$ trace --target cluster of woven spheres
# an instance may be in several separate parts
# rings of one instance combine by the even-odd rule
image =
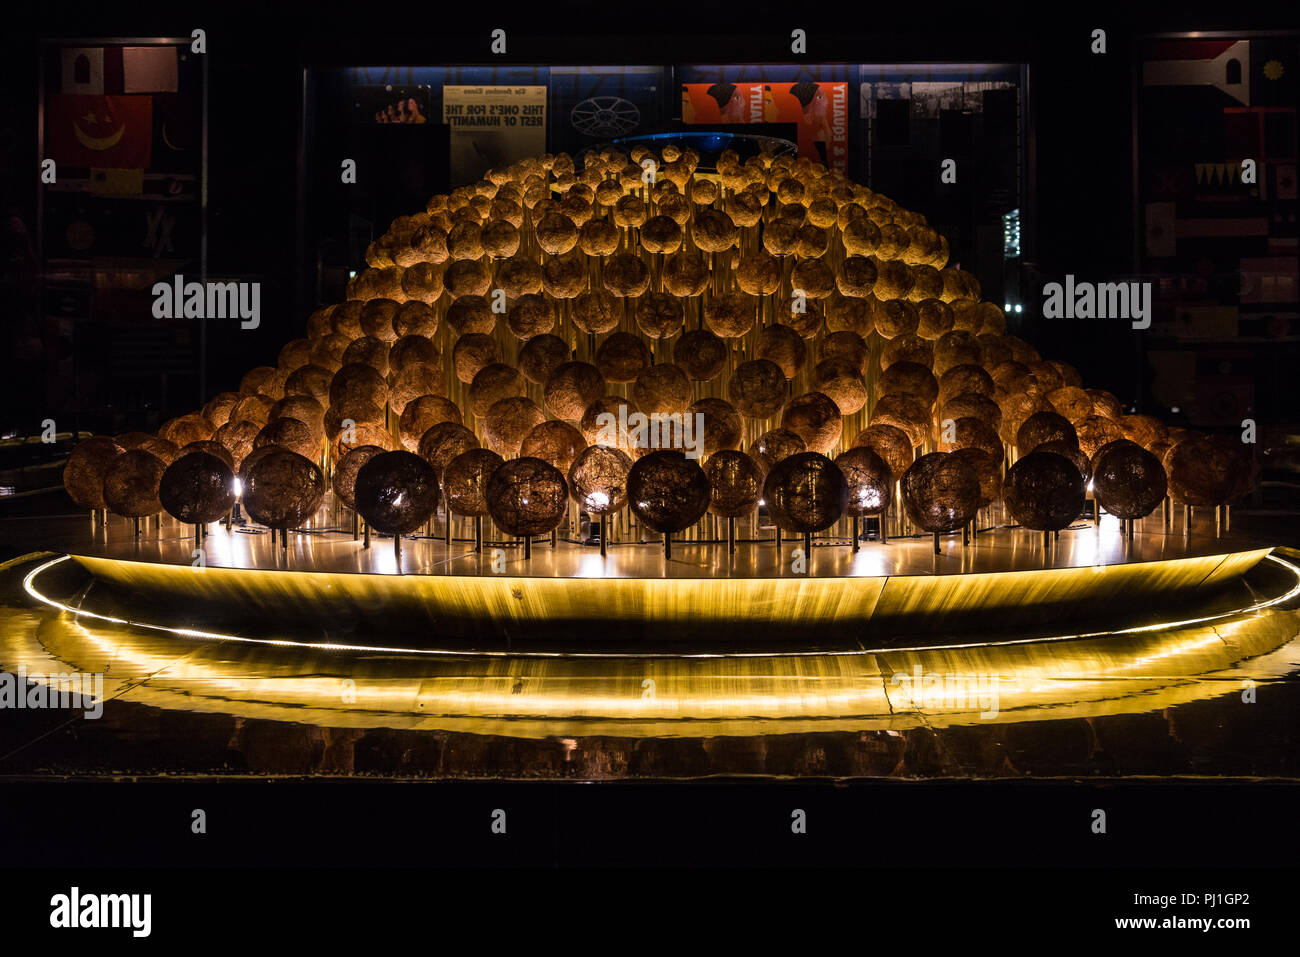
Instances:
[[[1024,459],[1039,450],[1061,457],[1085,480],[1097,470],[1099,453],[1122,440],[1146,451],[1111,455],[1097,494],[1123,515],[1151,509],[1165,487],[1175,501],[1200,506],[1232,501],[1249,490],[1254,470],[1242,446],[1128,413],[1116,395],[1085,386],[1077,370],[1007,333],[1004,309],[984,299],[975,276],[949,263],[948,242],[918,213],[805,157],[723,154],[709,172],[693,150],[669,143],[660,150],[611,148],[525,159],[428,201],[425,209],[398,218],[366,251],[367,268],[349,281],[345,300],[313,311],[302,336],[283,345],[274,364],[250,369],[237,386],[157,430],[83,441],[68,459],[64,482],[75,503],[132,517],[166,510],[186,521],[215,511],[227,473],[258,482],[252,514],[283,524],[314,509],[321,467],[341,502],[373,512],[376,527],[406,525],[436,497],[409,458],[384,458],[387,475],[359,499],[355,484],[370,461],[399,449],[428,463],[454,515],[495,515],[486,490],[496,471],[519,458],[539,459],[560,475],[573,499],[597,514],[627,500],[651,527],[678,525],[697,510],[735,518],[757,507],[755,482],[791,456],[813,454],[834,459],[848,488],[847,512],[867,515],[890,506],[890,481],[904,480],[903,506],[922,528],[947,528],[1003,495],[1004,481],[1028,523],[1055,521],[1068,500],[1040,463],[1003,476],[1008,446]],[[618,457],[582,457],[589,445],[614,446],[638,464],[664,445],[628,421],[699,414],[704,468],[658,466],[649,497],[626,496]],[[555,497],[551,473],[515,467],[503,473],[495,508],[516,528],[537,524],[519,515]],[[164,471],[181,457],[188,462],[159,497]],[[801,525],[823,520],[811,513],[779,519]]]

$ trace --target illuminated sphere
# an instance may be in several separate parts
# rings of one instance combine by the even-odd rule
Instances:
[[[882,372],[877,382],[877,390],[880,395],[897,394],[905,394],[913,396],[928,408],[934,403],[939,394],[939,384],[930,368],[922,364],[908,361],[897,361]]]
[[[853,441],[852,446],[868,448],[877,454],[889,467],[894,480],[898,481],[914,460],[914,447],[904,431],[894,426],[884,423],[877,423],[862,430]]]
[[[407,451],[384,452],[369,459],[357,473],[354,492],[355,508],[372,528],[384,533],[409,533],[427,522],[436,510],[439,502],[438,478],[434,468],[417,455]]]
[[[1093,414],[1093,402],[1091,397],[1081,388],[1066,385],[1050,391],[1046,393],[1046,398],[1056,412],[1073,423]]]
[[[692,389],[690,381],[684,372],[675,365],[660,363],[643,370],[637,377],[632,389],[632,396],[640,410],[647,414],[661,413],[676,414],[685,412],[691,401]]]
[[[543,334],[530,338],[520,349],[518,355],[518,369],[530,383],[543,385],[561,364],[569,360],[570,349],[563,339],[551,334]]]
[[[919,447],[931,436],[932,423],[928,405],[924,401],[906,393],[883,395],[876,403],[869,420],[870,425],[882,424],[892,426],[904,432],[913,447]]]
[[[505,463],[492,472],[485,493],[488,510],[496,525],[509,534],[525,537],[548,533],[559,525],[565,514],[568,491],[563,473],[548,463],[537,458],[521,457]]]
[[[462,453],[479,448],[479,441],[473,432],[461,424],[448,421],[433,426],[421,436],[416,453],[433,467],[442,481],[447,464]]]
[[[399,428],[402,445],[409,451],[417,451],[421,437],[434,426],[443,422],[462,424],[462,415],[458,406],[448,398],[439,395],[429,394],[418,396],[406,404],[399,417]]]
[[[1106,444],[1125,438],[1124,431],[1115,419],[1099,415],[1091,415],[1080,420],[1075,424],[1080,449],[1091,458]]]
[[[572,361],[559,366],[546,383],[544,391],[545,404],[557,418],[579,422],[584,412],[591,403],[606,393],[604,377],[596,366],[581,361]]]
[[[706,458],[720,450],[737,449],[743,437],[743,419],[730,403],[723,399],[708,397],[697,401],[688,408],[688,415],[693,417],[697,415],[703,416],[702,420],[692,419],[693,439],[698,443],[697,450]],[[702,423],[702,430],[696,427]]]
[[[834,461],[842,473],[847,484],[848,494],[846,513],[853,516],[874,515],[888,509],[893,499],[894,479],[890,466],[878,455],[867,446],[857,446],[837,455]]]
[[[523,441],[532,430],[546,420],[545,414],[531,399],[521,396],[500,399],[488,409],[484,421],[484,433],[488,446],[502,455],[514,456],[518,454]]]
[[[171,442],[148,433],[138,432],[131,432],[115,436],[114,441],[125,450],[140,450],[148,452],[161,460],[164,464],[168,464],[175,459],[179,450],[177,446]]]
[[[110,438],[106,436],[94,436],[81,441],[71,452],[63,473],[64,486],[73,502],[85,508],[100,509],[105,507],[103,496],[104,479],[114,462],[125,450]]]
[[[711,514],[726,518],[738,518],[753,512],[762,494],[764,469],[748,455],[739,451],[728,449],[710,455],[704,466],[704,471],[710,485],[710,502],[708,510]]]
[[[1015,445],[1021,453],[1031,452],[1044,443],[1055,442],[1064,442],[1078,445],[1078,437],[1074,426],[1064,416],[1052,411],[1039,411],[1026,418],[1017,429]]]
[[[651,366],[653,361],[649,348],[641,338],[630,333],[616,332],[607,337],[598,347],[595,357],[595,364],[607,382],[622,383],[633,382],[643,371]]]
[[[1003,486],[1003,500],[1015,520],[1025,528],[1044,531],[1056,531],[1066,527],[1078,517],[1084,506],[1086,495],[1086,482],[1077,466],[1065,457],[1051,452],[1035,451],[1021,458],[1008,470]]]
[[[838,445],[842,434],[843,418],[839,409],[829,397],[820,392],[809,392],[790,401],[784,408],[781,418],[781,426],[794,432],[802,437],[809,450],[825,455]]]
[[[970,464],[950,453],[929,453],[915,460],[903,475],[901,481],[902,501],[908,520],[928,532],[948,532],[962,527],[977,514],[981,497],[980,479]]]
[[[832,460],[817,452],[810,451],[791,456],[777,463],[768,473],[764,482],[764,498],[773,521],[783,530],[804,533],[817,532],[829,527],[846,513],[849,491],[844,474]]]
[[[159,497],[159,488],[162,476],[167,466],[160,458],[142,449],[128,449],[113,460],[103,479],[102,496],[107,509],[117,515],[134,518],[155,514],[163,510]]]
[[[758,359],[742,363],[735,368],[727,385],[727,398],[745,418],[768,418],[781,409],[787,392],[787,382],[780,366],[770,360]]]
[[[1112,444],[1099,452],[1095,462],[1092,479],[1097,503],[1108,512],[1122,519],[1142,518],[1152,513],[1162,502],[1167,490],[1167,478],[1161,461],[1153,454],[1135,443],[1122,445]]]
[[[547,420],[533,427],[524,438],[519,449],[519,456],[541,459],[566,474],[574,459],[588,444],[582,432],[571,424],[561,420]]]
[[[578,505],[587,512],[597,514],[609,514],[617,511],[627,504],[627,489],[628,477],[633,465],[631,458],[622,449],[593,445],[587,447],[575,457],[568,471],[569,494]]]
[[[253,443],[255,449],[271,445],[282,447],[311,459],[318,458],[321,448],[321,440],[306,423],[294,418],[280,418],[270,422],[260,430]]]
[[[190,443],[178,451],[177,459],[192,452],[203,452],[215,456],[234,471],[235,463],[233,457],[227,449],[216,441],[209,440]]]
[[[236,469],[242,461],[253,449],[253,444],[261,428],[255,423],[247,421],[231,421],[220,427],[214,434],[214,440],[220,443],[232,455]]]
[[[335,463],[331,483],[332,488],[337,498],[349,508],[355,509],[355,487],[357,476],[361,468],[373,458],[385,452],[383,448],[373,445],[364,445],[352,449]]]
[[[243,494],[244,507],[254,520],[270,528],[281,529],[296,527],[314,513],[325,493],[325,480],[319,468],[307,458],[286,449],[274,448],[251,468],[244,483]]]
[[[630,508],[639,520],[653,531],[667,533],[679,532],[693,524],[703,516],[710,503],[710,488],[708,480],[698,462],[675,450],[661,450],[645,455],[634,464],[628,476],[628,497]]]
[[[789,327],[781,324],[774,324],[761,329],[754,347],[755,358],[776,362],[788,380],[794,378],[802,368],[807,354],[807,347],[801,337]]]
[[[235,500],[234,474],[227,464],[215,456],[204,452],[193,452],[180,457],[167,467],[160,480],[159,499],[164,509],[171,515],[186,524],[206,524],[217,520],[228,514]]]
[[[451,460],[445,467],[442,483],[448,506],[453,513],[466,516],[481,517],[488,514],[486,491],[490,477],[504,462],[500,455],[488,449],[475,449],[462,453]]]
[[[159,437],[171,442],[179,448],[192,442],[211,439],[212,435],[215,430],[211,423],[199,414],[192,414],[172,419],[157,430]]]

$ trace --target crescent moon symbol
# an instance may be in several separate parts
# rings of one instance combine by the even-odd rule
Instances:
[[[161,128],[161,137],[165,145],[169,148],[174,151],[180,152],[185,150],[185,147],[178,147],[173,144],[168,137],[167,132],[166,123],[164,122]]]
[[[125,132],[125,124],[121,125],[118,130],[106,137],[98,138],[90,136],[81,129],[74,119],[73,124],[74,132],[79,142],[86,148],[99,151],[111,149],[119,143]]]

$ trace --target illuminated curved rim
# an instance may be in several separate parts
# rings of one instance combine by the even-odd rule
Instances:
[[[349,652],[424,657],[470,658],[474,657],[519,659],[528,658],[669,658],[674,659],[705,658],[767,658],[855,656],[936,650],[936,646],[918,646],[812,651],[779,651],[720,653],[625,653],[455,650],[447,649],[425,649],[342,643],[301,642],[284,639],[258,638],[127,620],[73,607],[39,592],[33,583],[40,574],[71,558],[64,555],[40,565],[25,576],[22,586],[28,595],[45,605],[76,616],[170,634],[182,638],[230,642],[324,652]],[[1122,629],[1040,637],[975,642],[938,646],[945,650],[1043,643],[1136,634],[1204,624],[1254,612],[1280,604],[1300,595],[1300,567],[1271,553],[1266,558],[1288,569],[1296,579],[1295,585],[1281,596],[1212,615],[1164,622]]]

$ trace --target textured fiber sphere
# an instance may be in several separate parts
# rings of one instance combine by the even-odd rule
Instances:
[[[574,459],[588,444],[582,432],[571,424],[560,420],[548,420],[533,427],[520,444],[519,454],[523,457],[539,458],[566,474]]]
[[[787,382],[781,367],[776,363],[763,358],[742,363],[735,368],[727,387],[727,398],[742,416],[749,418],[768,418],[781,409],[787,393]]]
[[[962,527],[977,513],[981,497],[980,481],[976,472],[968,463],[950,453],[930,453],[917,459],[902,476],[901,487],[903,505],[909,521],[928,532],[948,532]]]
[[[131,449],[124,452],[111,463],[103,482],[102,495],[106,507],[115,514],[132,518],[155,514],[163,510],[158,496],[161,479],[167,466],[160,458],[142,449]]]
[[[775,465],[786,458],[807,451],[807,445],[801,436],[789,429],[777,428],[760,435],[751,445],[749,453],[760,467],[765,475]]]
[[[1220,506],[1231,498],[1239,483],[1237,472],[1238,466],[1228,448],[1208,437],[1199,436],[1186,439],[1175,444],[1166,455],[1164,464],[1168,473],[1168,489],[1173,501],[1198,507]]]
[[[952,451],[952,455],[970,466],[976,473],[979,479],[981,491],[980,498],[980,507],[986,506],[1001,498],[1003,481],[1002,458],[1000,453],[995,456],[977,447],[967,447]]]
[[[192,452],[180,457],[167,468],[160,480],[159,499],[164,509],[171,515],[186,524],[206,524],[220,519],[230,511],[236,498],[234,490],[234,473],[227,464],[215,456],[204,452]]]
[[[628,476],[628,496],[630,508],[639,520],[653,531],[667,533],[679,532],[698,521],[705,513],[710,503],[710,488],[708,480],[698,462],[678,451],[665,450],[649,453],[634,464]]]
[[[754,459],[742,452],[733,450],[722,450],[709,457],[704,466],[704,471],[710,485],[710,496],[709,513],[723,518],[738,518],[752,513],[757,507],[763,488],[764,470]]]
[[[356,509],[374,529],[384,533],[405,533],[413,531],[428,521],[439,505],[439,486],[437,474],[431,465],[417,455],[407,451],[391,451],[374,456],[361,467],[357,474],[354,493]]]
[[[628,479],[633,463],[629,455],[621,449],[594,445],[586,448],[575,457],[568,471],[569,492],[574,501],[587,512],[598,514],[609,514],[617,511],[627,505],[627,489]]]
[[[684,333],[673,347],[673,363],[684,371],[691,380],[698,381],[709,381],[717,377],[725,366],[729,348],[723,340],[708,330],[696,329]]]
[[[564,475],[552,465],[538,458],[522,457],[503,464],[493,472],[486,488],[486,501],[489,512],[496,525],[509,534],[524,537],[544,534],[556,528],[565,514],[568,492]]]
[[[125,450],[111,439],[105,436],[94,436],[80,442],[70,454],[63,475],[64,486],[73,502],[85,508],[96,509],[104,508],[103,490],[104,480],[114,462]]]
[[[842,434],[843,418],[838,406],[822,392],[809,392],[790,401],[782,412],[781,426],[798,434],[805,442],[809,450],[825,455],[838,445]]]
[[[355,509],[355,488],[357,476],[361,468],[373,458],[385,452],[383,448],[373,445],[365,445],[351,449],[334,466],[331,485],[336,496],[349,508]]]
[[[1136,444],[1109,446],[1098,453],[1093,473],[1094,494],[1099,505],[1111,514],[1123,519],[1141,518],[1152,513],[1162,503],[1167,490],[1167,480],[1163,465],[1155,455]]]
[[[1064,416],[1052,411],[1041,411],[1033,414],[1024,420],[1017,430],[1015,446],[1022,452],[1031,452],[1043,444],[1053,442],[1065,442],[1078,445],[1078,436],[1074,427]]]
[[[879,456],[889,467],[894,480],[898,481],[914,461],[914,448],[907,434],[897,427],[882,422],[863,429],[855,438],[851,446],[869,448]]]
[[[1084,506],[1086,495],[1086,482],[1076,465],[1069,459],[1055,453],[1038,451],[1020,458],[1008,471],[1003,486],[1003,499],[1008,509],[1019,524],[1026,528],[1043,531],[1056,531],[1066,527],[1078,517]]]
[[[847,511],[849,490],[844,474],[832,460],[817,452],[803,452],[778,462],[768,473],[764,482],[764,496],[770,516],[781,529],[801,533],[820,532],[835,523]]]
[[[838,455],[834,461],[844,476],[848,490],[846,513],[853,516],[875,515],[888,508],[892,502],[894,486],[893,474],[888,464],[867,446],[857,446]]]
[[[479,517],[488,514],[486,492],[489,478],[504,462],[500,455],[488,449],[472,449],[453,458],[446,466],[443,475],[443,487],[447,503],[451,511],[461,515]]]
[[[325,480],[320,470],[313,462],[298,454],[285,449],[274,448],[249,470],[243,493],[244,506],[254,520],[270,528],[283,529],[298,526],[316,510],[325,493]]]

